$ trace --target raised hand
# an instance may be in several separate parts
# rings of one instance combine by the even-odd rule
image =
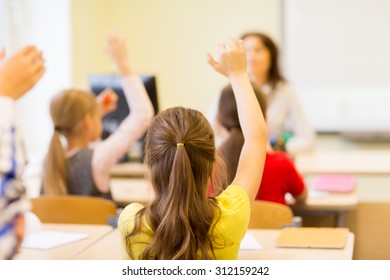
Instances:
[[[229,76],[237,74],[246,73],[246,53],[244,45],[242,40],[236,40],[234,39],[219,45],[219,61],[217,61],[213,58],[211,54],[208,53],[207,56],[208,63],[218,72],[226,76]]]
[[[22,49],[7,59],[4,59],[5,54],[3,49],[0,53],[0,96],[7,96],[15,100],[23,95],[32,88],[45,72],[44,59],[41,51],[37,50],[35,46],[27,46]]]
[[[97,103],[100,105],[101,109],[102,116],[104,116],[109,113],[115,110],[117,106],[118,97],[117,95],[112,89],[108,88],[103,91],[103,92],[99,94],[96,98]]]
[[[238,40],[232,40],[220,45],[219,46],[219,61],[217,61],[209,54],[209,64],[218,72],[227,76],[232,87],[237,105],[238,115],[242,132],[245,138],[237,168],[236,174],[233,180],[232,184],[242,187],[247,194],[250,202],[254,201],[261,181],[266,152],[267,136],[266,126],[261,111],[259,104],[255,96],[246,68],[246,53],[243,42]]]
[[[132,74],[131,67],[130,69],[127,48],[127,46],[125,38],[115,31],[111,31],[107,36],[107,45],[105,51],[109,57],[113,62],[122,76],[123,74],[124,76]]]

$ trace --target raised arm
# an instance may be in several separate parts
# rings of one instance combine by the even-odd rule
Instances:
[[[130,66],[127,51],[127,46],[124,38],[115,33],[111,33],[108,37],[106,52],[118,70],[122,77],[122,86],[130,111],[130,115],[121,123],[116,132],[104,141],[101,142],[95,147],[92,160],[92,165],[94,180],[98,189],[103,192],[109,192],[109,185],[110,169],[128,150],[132,144],[144,134],[154,113],[152,105],[142,82],[139,76],[134,74]]]
[[[24,48],[6,60],[4,50],[0,50],[0,221],[0,259],[9,259],[15,254],[22,241],[24,234],[24,216],[21,214],[28,209],[28,203],[25,197],[25,190],[21,178],[21,171],[25,163],[25,159],[22,146],[22,140],[20,136],[20,132],[17,126],[15,100],[22,96],[36,84],[45,71],[42,53],[33,46],[29,46]]]
[[[264,167],[267,140],[266,125],[262,115],[260,107],[255,95],[246,70],[246,55],[244,46],[242,41],[233,40],[221,45],[220,46],[220,58],[218,62],[209,55],[208,59],[210,64],[214,69],[222,74],[227,76],[232,86],[237,104],[239,120],[244,137],[244,144],[241,152],[237,170],[235,177],[232,183],[243,188],[247,194],[251,203],[254,201],[260,184]]]
[[[16,115],[16,108],[15,101],[33,87],[45,72],[44,61],[41,51],[37,50],[35,46],[27,46],[22,49],[13,55],[9,59],[5,59],[5,54],[4,50],[0,50],[0,142],[1,146],[0,159],[0,178],[1,186],[6,186],[6,180],[20,179],[18,171],[18,164],[25,164],[20,159],[21,152],[19,143],[21,139],[15,136],[18,134]]]
[[[0,50],[0,96],[8,97],[15,100],[23,95],[32,88],[45,72],[44,61],[41,51],[37,50],[35,46],[26,46],[8,59],[4,61],[5,54],[5,50]]]

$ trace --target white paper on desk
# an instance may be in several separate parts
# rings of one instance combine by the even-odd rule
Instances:
[[[252,234],[248,232],[247,231],[244,237],[241,242],[240,246],[240,250],[261,250],[262,248],[262,246],[260,244]]]
[[[308,194],[308,198],[313,199],[322,199],[330,196],[330,193],[326,191],[319,191],[311,189],[309,189]],[[285,200],[289,202],[293,202],[295,201],[293,196],[289,193],[286,193],[285,196]]]
[[[310,189],[308,193],[308,197],[314,199],[319,199],[328,197],[330,195],[329,192],[325,191],[321,191]]]
[[[45,250],[49,249],[81,240],[88,237],[88,234],[82,233],[72,233],[52,231],[42,231],[37,233],[31,234],[26,236],[22,244],[22,248],[29,249],[36,249]]]

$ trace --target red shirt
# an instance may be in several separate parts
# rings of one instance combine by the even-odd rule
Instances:
[[[262,180],[260,186],[256,199],[269,201],[284,204],[286,204],[285,199],[285,194],[289,193],[294,196],[296,196],[302,193],[305,187],[304,182],[301,176],[297,171],[291,159],[283,152],[275,152],[271,153],[267,152],[266,157]]]

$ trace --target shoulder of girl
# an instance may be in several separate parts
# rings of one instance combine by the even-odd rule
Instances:
[[[123,216],[127,216],[127,217],[135,215],[137,212],[145,207],[144,205],[137,203],[132,203],[128,205],[123,209],[123,210],[120,215]]]
[[[122,230],[127,228],[132,222],[137,212],[145,207],[141,204],[137,203],[132,203],[128,205],[122,210],[122,211],[119,216],[118,223],[118,227],[122,229]]]
[[[231,215],[234,213],[238,213],[241,215],[246,208],[249,212],[250,207],[249,198],[247,194],[243,188],[237,185],[232,184],[219,196],[217,198],[219,206],[223,210],[225,214],[228,213]]]
[[[221,193],[219,197],[223,199],[223,198],[228,197],[231,199],[232,198],[239,196],[246,196],[246,193],[244,189],[240,186],[236,184],[231,184]]]

